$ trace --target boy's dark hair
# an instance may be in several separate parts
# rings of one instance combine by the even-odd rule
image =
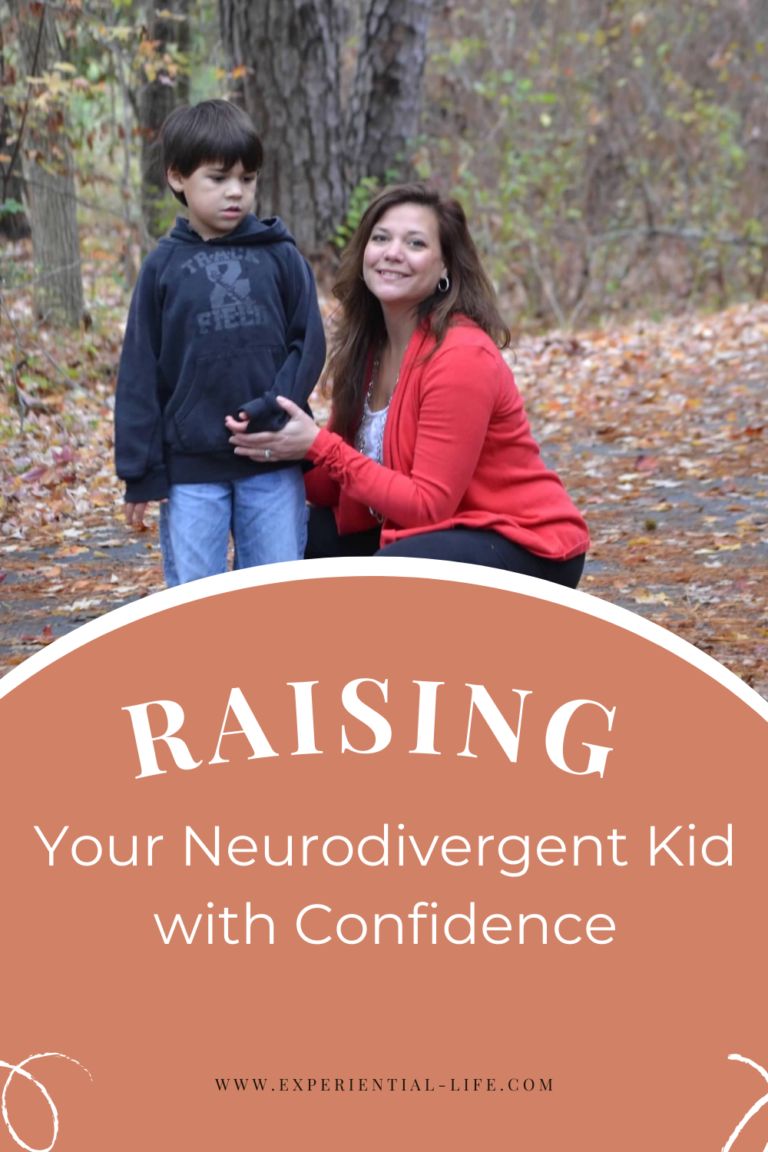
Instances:
[[[247,172],[259,172],[263,162],[263,148],[250,117],[241,109],[226,100],[214,99],[178,108],[168,116],[162,127],[159,140],[164,174],[173,169],[185,178],[189,176],[205,163],[219,163],[227,170],[240,161]],[[173,191],[176,198],[186,205],[184,194]]]

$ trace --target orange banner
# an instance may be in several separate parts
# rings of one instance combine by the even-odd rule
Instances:
[[[622,609],[541,582],[438,563],[365,561],[282,566],[202,582],[131,605],[57,642],[0,682],[0,722],[4,763],[0,834],[4,883],[1,1149],[104,1151],[248,1148],[505,1148],[759,1152],[768,1142],[768,1014],[765,994],[768,705],[705,654]]]

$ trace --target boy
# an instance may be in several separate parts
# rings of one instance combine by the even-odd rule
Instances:
[[[312,272],[279,217],[260,221],[252,213],[263,147],[247,114],[224,100],[211,100],[175,110],[163,125],[161,141],[163,163],[171,190],[190,212],[144,261],[131,303],[118,379],[115,413],[116,468],[126,485],[126,520],[141,525],[148,501],[162,501],[159,533],[168,587],[225,571],[230,530],[235,542],[235,568],[302,558],[306,534],[306,513],[302,473],[299,463],[258,463],[234,454],[224,417],[245,412],[250,418],[249,430],[277,430],[288,418],[275,399],[283,395],[304,406],[324,366],[325,340]]]

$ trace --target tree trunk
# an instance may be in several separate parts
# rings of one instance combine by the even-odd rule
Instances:
[[[47,110],[30,109],[21,146],[25,159],[24,167],[35,263],[35,305],[37,314],[72,327],[80,325],[83,309],[83,298],[74,178],[71,152],[66,135],[63,109],[51,102]],[[48,6],[33,6],[21,0],[11,0],[10,8],[19,25],[20,61],[26,75],[39,76],[52,69],[62,56],[52,9]]]
[[[340,57],[348,8],[335,0],[218,0],[223,43],[234,69],[245,68],[241,88],[244,106],[253,119],[265,148],[265,164],[260,178],[258,208],[262,214],[278,213],[285,218],[305,253],[314,254],[329,241],[346,214],[349,195],[362,176],[371,175],[386,181],[389,170],[398,165],[407,174],[407,142],[417,135],[425,63],[431,0],[363,0],[361,23],[361,43],[346,117],[342,116]]]
[[[398,179],[407,179],[410,174],[408,147],[418,134],[431,8],[431,0],[365,0],[359,50],[346,119],[346,173],[348,188],[354,188],[363,176],[374,176],[382,182],[391,182],[390,171],[395,170]]]
[[[344,211],[346,200],[341,153],[340,70],[340,12],[336,0],[219,0],[223,43],[234,67],[246,66],[242,87],[245,108],[252,118],[264,146],[265,158],[258,189],[258,210],[260,215],[280,214],[287,222],[303,251],[313,254],[326,244]]]
[[[170,0],[162,9],[162,15],[154,9],[147,37],[157,45],[155,49],[156,73],[143,87],[139,99],[139,114],[142,133],[141,166],[142,173],[141,208],[148,236],[156,240],[166,233],[169,220],[171,199],[157,146],[157,138],[163,122],[174,109],[189,99],[189,74],[181,71],[173,80],[162,66],[162,58],[168,47],[173,44],[182,54],[188,55],[190,45],[189,0]],[[173,14],[183,19],[172,19]]]

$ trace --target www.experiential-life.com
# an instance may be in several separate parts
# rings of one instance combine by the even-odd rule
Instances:
[[[268,1078],[214,1078],[218,1091],[251,1092],[380,1092],[432,1092],[441,1090],[451,1092],[548,1092],[553,1092],[552,1078],[514,1077],[509,1079],[481,1077],[465,1078],[451,1078],[449,1082],[437,1083],[429,1078],[282,1078],[272,1081]]]

